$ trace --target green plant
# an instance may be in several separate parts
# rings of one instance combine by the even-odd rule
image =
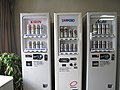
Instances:
[[[1,54],[0,55],[0,74],[3,75],[9,76],[13,76],[13,78],[14,90],[22,90],[22,85],[23,87],[22,80],[22,72],[21,74],[22,69],[21,64],[21,60],[19,56],[13,53],[3,53]]]

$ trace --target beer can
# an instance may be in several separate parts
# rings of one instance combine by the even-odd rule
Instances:
[[[72,29],[67,30],[70,32],[68,33],[70,38],[73,37],[73,33]]]
[[[32,41],[27,41],[27,47],[28,49],[32,49]]]
[[[108,48],[112,48],[112,41],[107,42],[109,43],[108,46]]]
[[[60,37],[63,38],[64,36],[64,27],[60,27]]]
[[[92,32],[93,34],[97,34],[97,25],[96,24],[92,24]]]
[[[112,48],[113,47],[112,42],[111,40],[110,42],[110,46],[108,47]]]
[[[108,24],[106,24],[106,29],[105,27],[106,31],[106,34],[111,34],[110,25]]]
[[[73,29],[73,37],[77,37],[77,30],[75,29]]]
[[[40,41],[40,49],[44,48],[43,47],[43,43],[44,42]]]
[[[36,34],[40,34],[40,28],[39,24],[36,24]]]
[[[102,41],[98,41],[98,49],[102,48]]]
[[[67,53],[69,50],[69,44],[65,45],[67,46]]]
[[[101,31],[102,33],[101,28],[102,30],[101,24],[97,24],[98,34],[102,34]]]
[[[31,34],[35,34],[35,25],[33,24],[31,24]]]
[[[39,24],[40,28],[39,30],[40,34],[42,34],[42,30],[43,28],[42,24]]]
[[[64,51],[67,52],[68,51],[67,48],[67,44],[64,44]]]
[[[108,25],[107,23],[105,28],[109,28],[108,29],[110,28],[109,23]]]
[[[76,53],[77,51],[78,47],[77,49],[77,44],[75,44],[75,49]]]
[[[39,49],[40,49],[40,41],[36,41],[36,48]]]
[[[60,44],[60,51],[63,52],[64,52],[64,44]]]
[[[76,52],[77,50],[77,44],[73,44],[73,52]]]
[[[102,34],[105,34],[105,29],[106,25],[104,24],[102,24]]]
[[[108,49],[112,48],[112,41],[106,41],[106,48]]]
[[[29,24],[27,24],[27,34],[31,34],[31,25]]]
[[[36,41],[32,41],[32,47],[33,45],[32,49],[36,49]]]
[[[106,47],[106,41],[102,41],[102,49],[105,49]]]
[[[68,28],[66,27],[64,27],[64,37],[68,37]]]
[[[106,49],[110,48],[109,47],[109,41],[106,41]]]
[[[72,52],[73,50],[73,44],[69,44],[69,52]]]
[[[98,41],[92,41],[92,45],[94,46],[91,46],[95,49],[98,48]]]

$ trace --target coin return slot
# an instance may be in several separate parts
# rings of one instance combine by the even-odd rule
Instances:
[[[70,58],[70,60],[77,60],[77,58]]]
[[[98,67],[99,66],[99,62],[97,61],[92,61],[92,66],[94,67]]]

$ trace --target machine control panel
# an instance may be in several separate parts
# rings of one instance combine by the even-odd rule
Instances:
[[[48,55],[46,54],[25,54],[25,58],[31,60],[43,60],[48,61]]]
[[[70,58],[60,58],[59,60],[60,64],[59,62],[60,67],[69,67],[73,66],[73,67],[77,67],[77,58],[72,57]],[[76,68],[76,69],[77,69],[78,68]]]
[[[115,54],[113,53],[114,54],[108,53],[96,53],[91,55],[92,60],[114,60],[115,58]]]

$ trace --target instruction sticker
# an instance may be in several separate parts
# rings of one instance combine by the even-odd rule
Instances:
[[[110,65],[110,61],[100,61],[100,67],[102,67]]]
[[[35,61],[33,62],[34,66],[35,67],[36,67],[40,66],[44,64],[43,61]]]
[[[60,72],[70,72],[70,69],[72,68],[68,67],[60,67]]]

